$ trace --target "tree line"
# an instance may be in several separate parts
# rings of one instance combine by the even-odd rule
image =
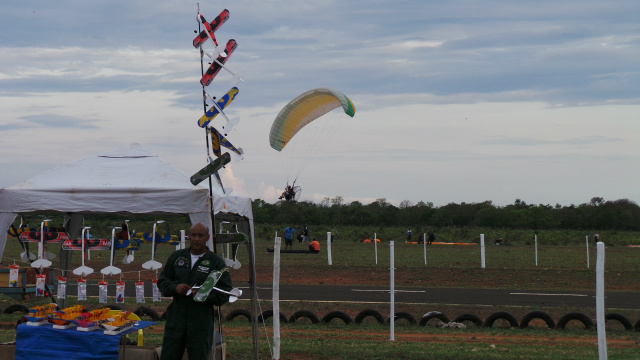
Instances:
[[[587,230],[591,229],[629,231],[640,231],[640,206],[631,200],[625,199],[606,201],[600,197],[594,197],[586,204],[563,206],[559,205],[528,204],[517,198],[512,205],[496,206],[490,201],[475,203],[451,203],[438,207],[429,202],[421,201],[415,204],[406,200],[395,206],[389,203],[383,197],[367,205],[357,201],[346,204],[341,196],[331,198],[326,198],[319,203],[305,201],[299,202],[289,202],[283,201],[272,204],[260,199],[253,200],[253,209],[254,221],[259,224],[351,225],[358,226],[412,227],[418,225],[424,225],[436,227],[463,227],[472,226],[494,228],[529,229],[558,229]]]

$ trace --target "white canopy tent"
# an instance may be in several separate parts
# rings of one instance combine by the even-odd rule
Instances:
[[[71,214],[71,225],[68,231],[72,236],[76,236],[82,222],[74,221],[74,216],[93,213],[168,214],[188,214],[192,223],[203,222],[213,229],[210,214],[209,189],[191,184],[187,176],[138,144],[134,143],[117,149],[104,152],[94,156],[62,165],[16,185],[0,190],[0,229],[9,229],[18,214],[40,211],[53,211]],[[244,219],[248,226],[243,227],[252,240],[253,220],[250,199],[233,194],[225,195],[216,190],[213,195],[214,214],[224,217],[235,217]],[[7,233],[3,230],[0,234],[0,260],[2,257],[6,242]],[[210,238],[210,249],[213,244]]]

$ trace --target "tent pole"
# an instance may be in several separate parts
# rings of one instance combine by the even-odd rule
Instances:
[[[253,218],[249,222],[250,232],[249,230],[250,238],[247,244],[250,271],[249,276],[249,281],[251,297],[251,309],[252,317],[251,321],[252,329],[252,338],[254,358],[255,360],[259,360],[258,341],[258,325],[257,321],[258,313],[258,303],[256,283],[257,276],[256,272],[255,259],[254,234]]]

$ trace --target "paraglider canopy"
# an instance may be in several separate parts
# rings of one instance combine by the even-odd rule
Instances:
[[[274,121],[272,125],[269,138],[271,147],[279,152],[286,146],[293,136],[305,126],[316,119],[341,106],[346,114],[352,117],[355,115],[355,107],[351,100],[341,92],[330,88],[317,88],[308,91],[300,95],[287,104],[280,112]]]

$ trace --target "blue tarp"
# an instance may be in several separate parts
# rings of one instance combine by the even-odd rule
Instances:
[[[105,335],[103,330],[96,330],[88,332],[77,331],[75,327],[62,330],[54,329],[52,324],[37,326],[29,326],[25,324],[18,325],[16,339],[16,360],[50,360],[59,359],[63,360],[80,359],[117,360],[119,356],[119,345],[121,336],[155,324],[156,322],[138,321],[137,325],[117,335]]]

